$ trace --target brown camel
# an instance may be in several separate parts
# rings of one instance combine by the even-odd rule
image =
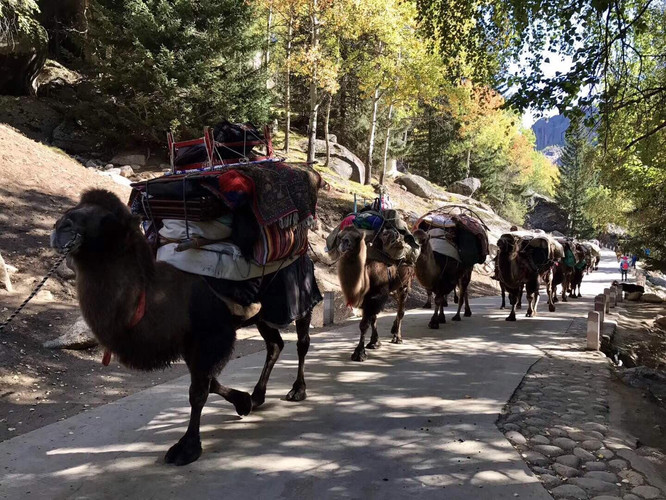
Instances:
[[[76,288],[83,317],[107,353],[112,353],[126,366],[141,370],[163,369],[180,358],[185,360],[191,375],[190,394],[191,415],[186,434],[166,453],[165,462],[183,465],[194,461],[202,454],[199,430],[201,413],[210,392],[216,393],[234,405],[238,415],[246,415],[263,403],[270,373],[284,345],[278,330],[269,324],[263,311],[251,320],[232,314],[238,311],[238,305],[223,298],[211,287],[221,284],[219,279],[214,283],[203,277],[182,272],[168,264],[155,261],[151,250],[139,226],[139,221],[114,194],[103,190],[92,190],[83,194],[78,205],[66,212],[57,223],[51,237],[51,245],[61,251],[68,246],[77,271]],[[216,377],[225,365],[232,353],[238,326],[255,322],[267,345],[267,359],[260,378],[252,394],[221,386]],[[270,300],[273,307],[281,302],[293,285],[285,276],[302,278],[296,291],[304,301],[309,293],[316,301],[319,294],[315,281],[312,262],[304,256],[283,270],[260,279],[258,300],[264,305]],[[301,316],[296,318],[299,364],[297,378],[286,400],[297,401],[305,399],[304,361],[309,347],[309,329],[311,306],[309,302]]]
[[[554,300],[557,303],[557,286],[562,284],[562,302],[568,302],[567,296],[570,292],[577,266],[580,266],[585,259],[585,256],[580,246],[570,239],[561,238],[557,240],[563,246],[564,256],[555,266],[552,285]]]
[[[383,309],[390,295],[393,295],[397,302],[398,310],[391,331],[393,335],[391,343],[402,343],[401,325],[404,315],[406,299],[410,290],[414,272],[413,266],[405,263],[389,264],[375,260],[369,260],[367,254],[368,250],[363,234],[352,225],[339,232],[339,250],[341,255],[338,264],[338,275],[343,293],[348,306],[362,308],[362,318],[360,324],[360,341],[351,357],[352,361],[365,361],[367,357],[366,349],[376,349],[381,346],[377,326],[377,316]],[[370,342],[365,346],[365,335],[370,326],[372,330]]]
[[[539,297],[540,279],[549,279],[551,263],[547,264],[549,253],[546,248],[536,248],[525,244],[521,237],[514,234],[508,233],[501,236],[497,244],[499,249],[497,257],[498,273],[498,278],[509,294],[509,298],[512,309],[506,321],[516,321],[515,309],[523,286],[525,287],[528,305],[526,317],[536,316]],[[539,262],[544,262],[542,270],[535,263],[535,256]],[[554,309],[554,305],[550,300],[548,305]],[[544,272],[547,276],[541,276]],[[544,260],[544,250],[546,255]]]
[[[435,297],[435,310],[428,326],[433,329],[439,328],[439,322],[446,323],[444,311],[446,296],[457,287],[461,290],[458,299],[458,307],[456,315],[451,319],[455,321],[461,321],[460,312],[464,302],[465,308],[464,317],[472,316],[471,310],[469,305],[468,288],[471,278],[473,266],[466,266],[454,258],[443,255],[433,251],[430,242],[431,236],[419,228],[414,235],[421,245],[421,252],[416,263],[415,271],[418,281],[428,290],[432,290]]]

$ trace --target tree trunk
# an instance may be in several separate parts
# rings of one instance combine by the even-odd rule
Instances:
[[[471,150],[471,146],[468,150],[467,155],[466,167],[465,174],[464,178],[468,178],[470,175],[470,168]]]
[[[366,159],[365,184],[367,185],[371,184],[372,176],[372,162],[376,132],[377,116],[378,106],[380,95],[379,87],[376,87],[373,95],[371,125],[369,133],[368,146],[368,153]]]
[[[390,143],[391,125],[391,121],[393,109],[393,103],[391,103],[389,107],[388,116],[388,123],[384,145],[383,158],[382,172],[380,178],[380,185],[383,185],[386,173],[386,169],[388,152]]]
[[[271,37],[272,17],[273,13],[272,12],[272,7],[269,7],[267,18],[266,31],[266,43],[264,55],[264,65],[267,70],[269,65],[270,59],[270,51]]]
[[[329,130],[329,126],[331,107],[332,100],[332,96],[333,95],[329,94],[328,99],[326,112],[324,126],[324,136],[326,143],[326,160],[324,166],[328,167],[330,160],[330,153]]]
[[[293,15],[290,14],[288,25],[288,29],[285,62],[286,67],[285,84],[285,111],[286,115],[285,124],[285,136],[284,149],[285,153],[289,153],[290,145],[290,115],[291,111],[290,100],[291,89],[290,84],[290,60],[292,47],[293,29]]]
[[[307,161],[312,164],[315,160],[315,148],[318,108],[319,106],[317,92],[317,67],[315,62],[310,83],[310,105],[308,135],[308,142]],[[311,7],[311,47],[313,52],[316,52],[319,39],[317,13],[317,0],[312,0]]]

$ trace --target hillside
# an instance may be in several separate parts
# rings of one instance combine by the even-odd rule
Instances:
[[[69,331],[79,315],[71,272],[62,269],[49,280],[43,290],[4,332],[0,352],[0,381],[1,387],[0,414],[7,415],[0,427],[0,441],[18,434],[113,400],[186,373],[182,364],[168,371],[145,374],[134,373],[115,363],[101,369],[101,349],[55,351],[44,348],[43,343]],[[128,183],[126,179],[111,176],[95,168],[87,168],[61,151],[29,139],[10,127],[0,124],[0,254],[14,271],[11,275],[14,292],[0,291],[0,319],[4,320],[22,301],[48,270],[57,257],[49,247],[49,235],[54,224],[64,211],[75,204],[82,191],[95,187],[109,189],[126,200],[130,188],[115,181]],[[319,228],[310,234],[318,282],[322,290],[338,292],[336,266],[331,264],[324,250],[326,236],[353,207],[354,193],[359,204],[372,201],[375,195],[373,188],[345,180],[331,170],[317,166],[330,188],[320,191],[318,207]],[[428,199],[411,194],[389,178],[386,189],[395,207],[410,221],[445,202],[466,204],[477,212],[491,229],[491,242],[510,226],[484,204],[470,198],[445,192],[436,186],[429,185],[437,199]],[[484,295],[497,293],[496,283],[488,277],[489,269],[482,269],[473,279],[472,294]],[[409,305],[418,308],[425,299],[424,291],[416,283]],[[263,350],[263,341],[244,340],[236,350]],[[302,160],[304,153],[296,148],[289,157],[293,160]],[[137,178],[145,178],[159,172],[141,172]]]

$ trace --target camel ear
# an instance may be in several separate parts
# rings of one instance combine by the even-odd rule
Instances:
[[[414,238],[418,241],[418,243],[422,246],[426,243],[429,237],[427,233],[421,229],[417,229],[413,234]]]

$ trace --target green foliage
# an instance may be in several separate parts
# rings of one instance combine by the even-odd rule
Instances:
[[[243,0],[222,0],[211,2],[184,0],[93,0],[90,33],[93,70],[101,92],[109,97],[120,131],[126,131],[145,141],[164,141],[164,130],[171,128],[183,136],[200,135],[203,125],[209,125],[223,118],[236,121],[250,120],[262,123],[267,121],[269,99],[263,70],[252,65],[261,43],[253,27],[254,8]]]
[[[34,45],[44,45],[47,41],[47,36],[46,31],[37,20],[39,9],[37,2],[34,0],[0,0],[0,46],[5,45],[11,47],[15,44],[19,44],[24,40],[28,40]]]

